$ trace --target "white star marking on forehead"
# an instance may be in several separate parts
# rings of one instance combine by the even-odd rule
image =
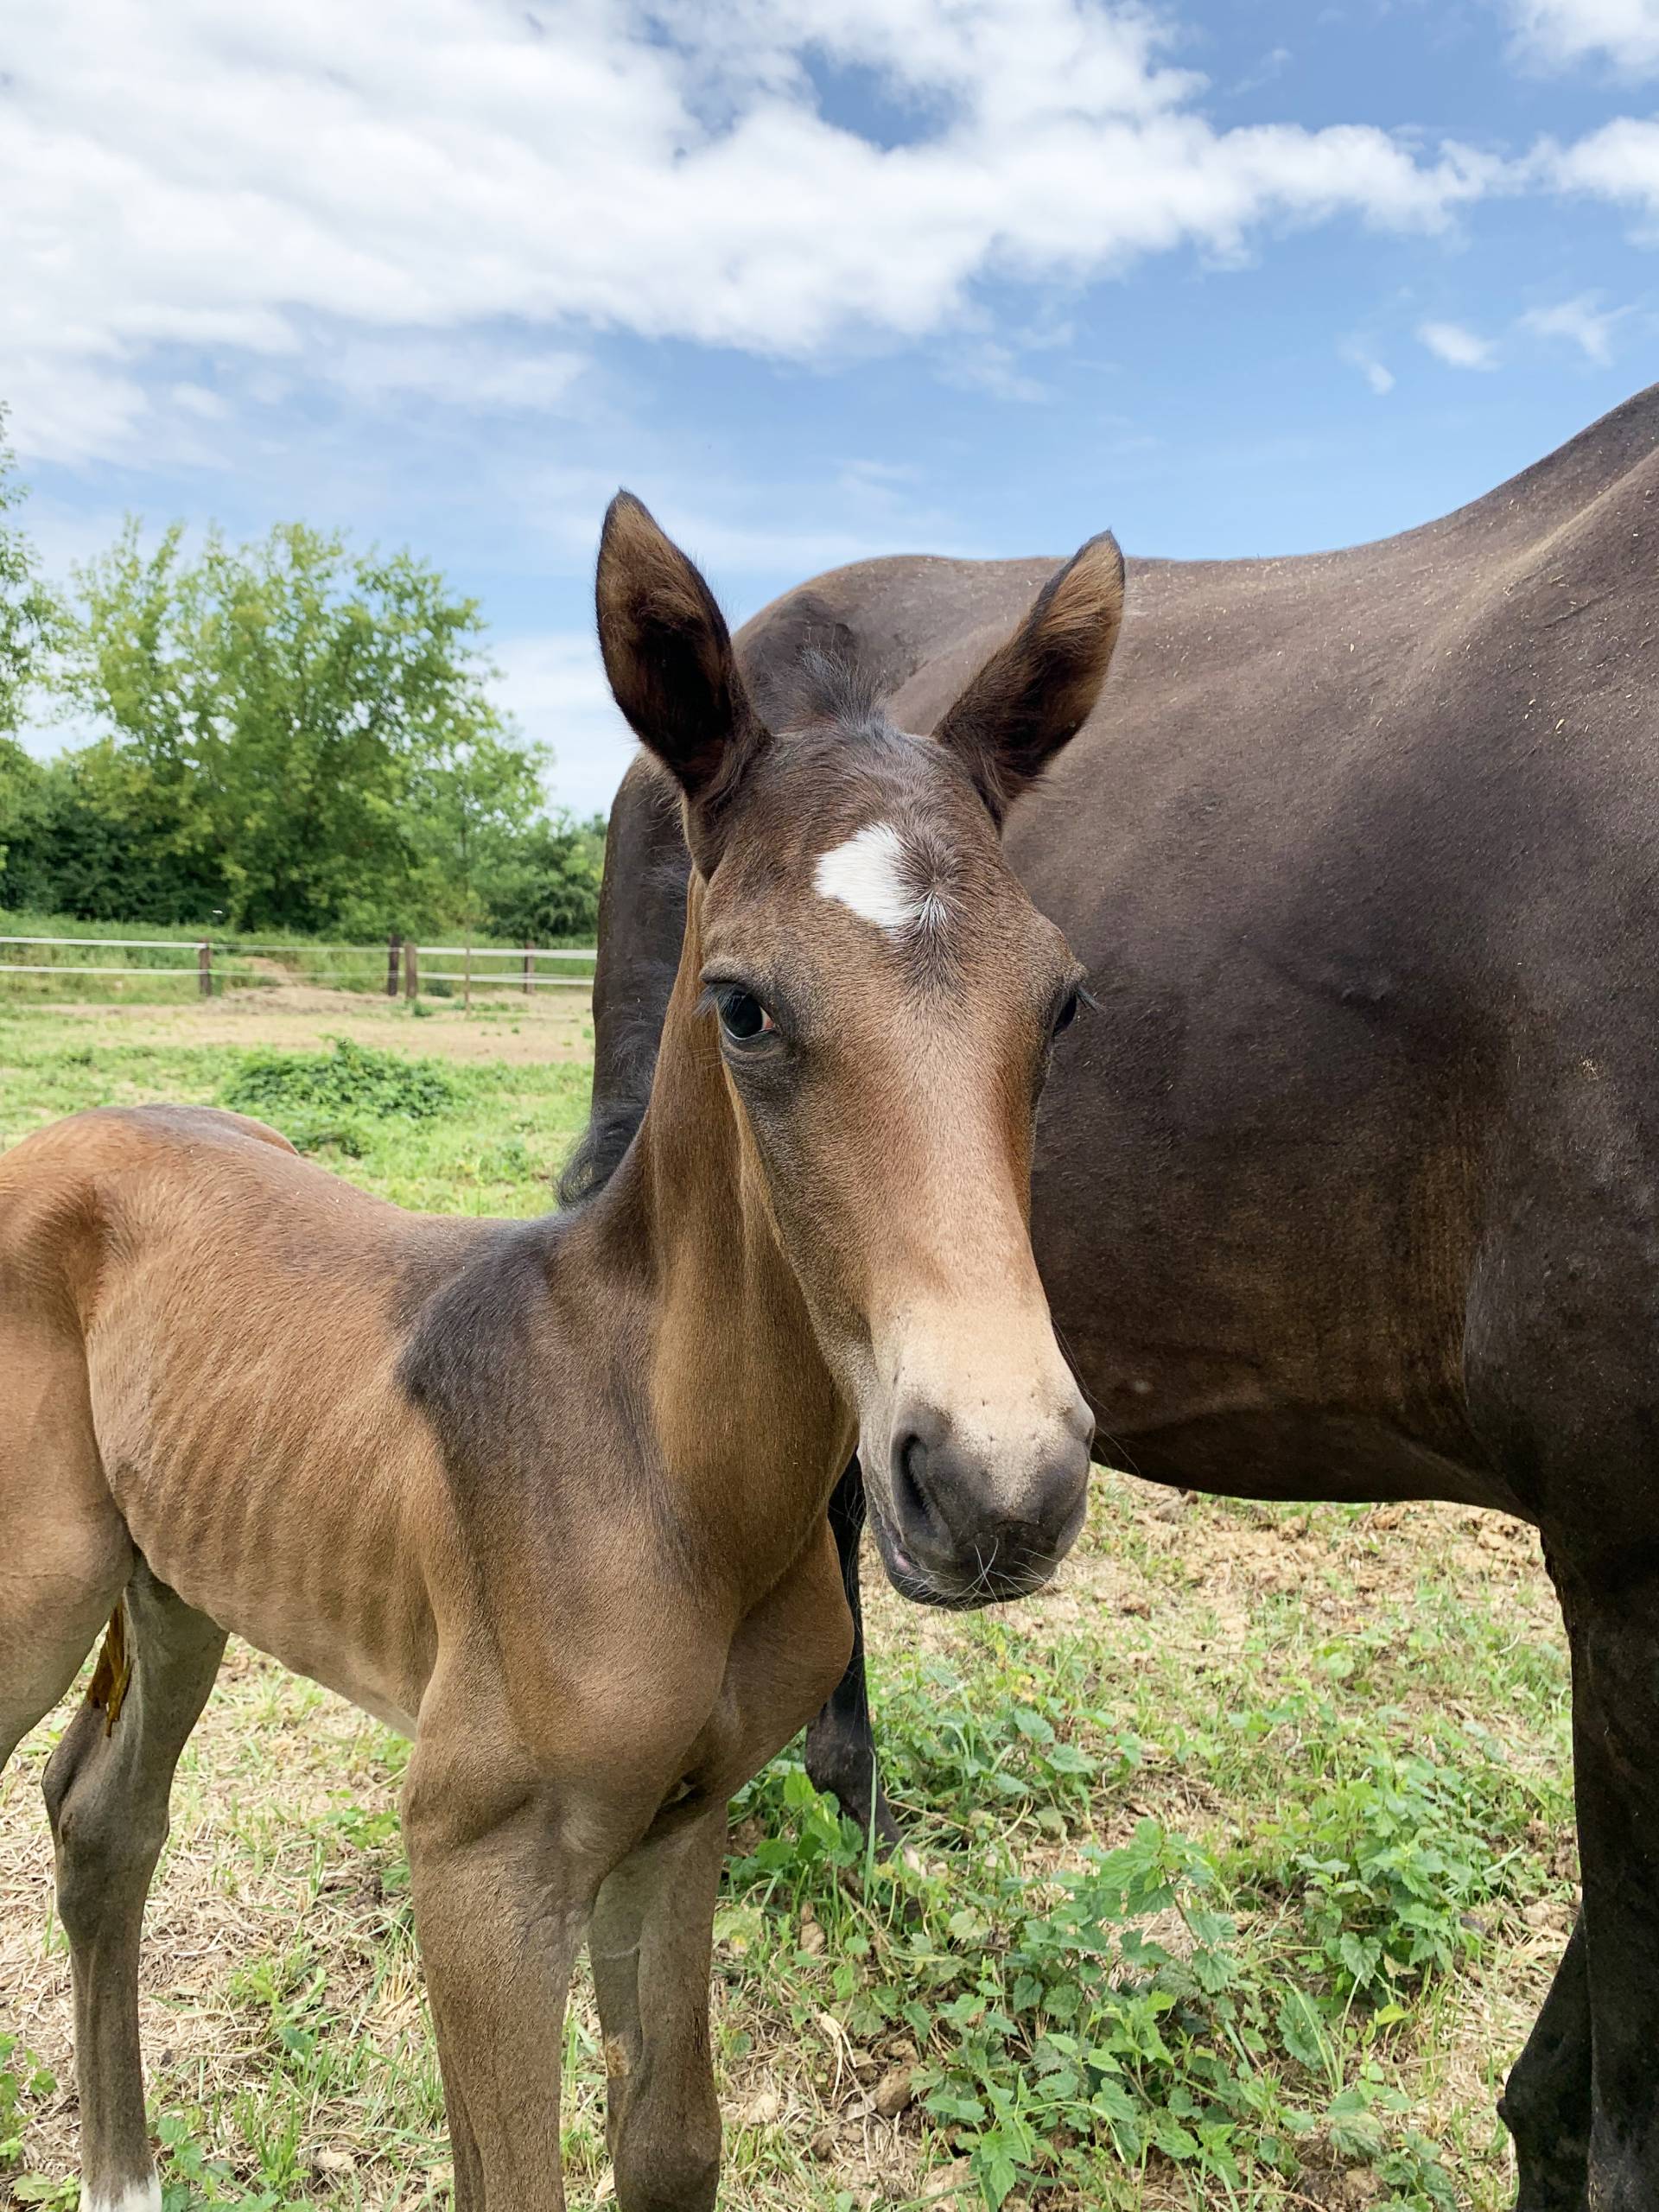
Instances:
[[[814,883],[820,894],[846,906],[853,912],[893,935],[943,925],[946,908],[925,869],[892,823],[881,822],[869,824],[817,860]]]

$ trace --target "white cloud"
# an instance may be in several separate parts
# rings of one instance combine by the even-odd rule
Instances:
[[[1596,305],[1598,296],[1592,292],[1550,307],[1530,310],[1522,317],[1522,325],[1540,337],[1560,339],[1577,345],[1590,361],[1604,366],[1611,360],[1611,335],[1626,310],[1602,310]]]
[[[149,447],[178,361],[154,395],[143,381],[151,349],[186,349],[228,367],[187,381],[217,387],[259,357],[365,384],[517,408],[561,404],[577,374],[581,332],[616,328],[806,359],[854,340],[915,340],[958,323],[984,278],[1079,280],[1179,246],[1234,257],[1266,227],[1351,217],[1385,228],[1433,230],[1503,179],[1503,165],[1452,143],[1429,152],[1370,125],[1217,127],[1194,107],[1201,81],[1165,63],[1169,33],[1141,7],[1065,0],[740,0],[715,10],[696,0],[556,0],[522,11],[474,0],[85,0],[75,9],[25,9],[10,27],[0,143],[0,388],[13,396],[19,445],[71,460]],[[874,72],[915,132],[898,144],[877,144],[825,118],[808,66],[817,58]]]
[[[1052,397],[1051,388],[1018,365],[1020,358],[1015,349],[988,337],[974,340],[953,340],[948,345],[938,371],[944,381],[970,391],[980,391],[995,398],[1012,403],[1042,404]]]
[[[1510,10],[1524,49],[1545,62],[1570,62],[1592,55],[1605,55],[1624,68],[1645,73],[1659,70],[1659,0],[1510,0]]]
[[[1540,149],[1536,164],[1560,188],[1637,207],[1650,219],[1659,221],[1659,121],[1620,118],[1566,148],[1548,146]]]
[[[372,400],[399,392],[431,399],[450,405],[485,410],[541,412],[567,404],[588,365],[582,353],[566,348],[510,346],[474,334],[435,338],[417,332],[391,336],[355,333],[327,349],[321,365],[330,378],[357,398]]]
[[[1343,342],[1338,350],[1340,358],[1362,373],[1373,393],[1379,397],[1385,397],[1395,388],[1395,375],[1361,340],[1350,340]]]
[[[1459,323],[1432,320],[1419,326],[1417,334],[1421,343],[1446,365],[1466,370],[1489,370],[1497,366],[1496,350],[1492,343]]]

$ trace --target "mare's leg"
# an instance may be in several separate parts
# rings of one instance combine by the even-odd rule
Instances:
[[[1580,1910],[1566,1952],[1529,2039],[1510,2073],[1498,2109],[1514,2139],[1519,2180],[1516,2212],[1584,2212],[1586,2202],[1592,2093],[1591,2016],[1584,1916]]]
[[[1659,1561],[1651,1545],[1615,1559],[1601,1554],[1586,1572],[1554,1564],[1572,1651],[1575,1779],[1583,1886],[1582,1909],[1593,2044],[1586,2194],[1596,2212],[1655,2212],[1659,2206]]]
[[[853,1624],[853,1649],[844,1675],[807,1731],[805,1768],[816,1785],[835,1796],[844,1812],[868,1834],[873,1817],[877,1837],[885,1848],[894,1848],[902,1841],[902,1832],[890,1808],[882,1785],[868,1707],[860,1582],[860,1554],[866,1510],[861,1469],[855,1457],[849,1465],[830,1499],[830,1522],[839,1559],[843,1587]]]
[[[727,1829],[724,1804],[677,1830],[640,1845],[607,1879],[600,1893],[588,1942],[603,2028],[608,2095],[607,2134],[620,2212],[702,2212],[715,2203],[721,2129],[713,2078],[709,2024],[709,1991],[713,1915]]]
[[[161,2201],[146,2130],[137,2012],[139,1948],[146,1896],[168,1827],[168,1796],[177,1759],[213,1684],[226,1641],[225,1632],[153,1579],[140,1562],[127,1588],[89,1693],[48,1762],[43,1785],[56,1847],[58,1906],[72,1950],[81,2133],[82,2203],[91,2212],[137,2212]]]
[[[1561,1604],[1571,1656],[1574,1770],[1582,1889],[1577,1951],[1588,2002],[1588,2100],[1575,2094],[1586,2037],[1570,1971],[1558,1984],[1522,2065],[1516,2135],[1523,2208],[1659,2212],[1659,1243],[1652,1230],[1652,1160],[1659,1150],[1651,1073],[1620,1039],[1605,1059],[1578,1059],[1555,1081],[1545,1060],[1531,1074],[1537,1090],[1487,1189],[1491,1228],[1471,1280],[1462,1364],[1471,1414],[1513,1497],[1542,1531],[1546,1560]],[[1536,2131],[1527,2128],[1529,2085],[1541,2117]]]

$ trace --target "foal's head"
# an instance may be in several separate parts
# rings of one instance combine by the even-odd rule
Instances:
[[[910,1597],[959,1605],[1011,1596],[1045,1580],[1080,1527],[1093,1422],[1056,1343],[1027,1237],[1033,1110],[1056,1040],[1075,1014],[1083,976],[1058,930],[1037,912],[1001,855],[1004,810],[1073,734],[1093,706],[1117,636],[1122,564],[1109,537],[1093,539],[1050,582],[1020,628],[975,677],[930,737],[893,729],[852,683],[822,669],[785,727],[766,727],[746,691],[721,613],[700,574],[626,493],[608,513],[597,571],[600,638],[614,696],[635,731],[679,780],[695,869],[686,941],[735,1113],[830,1370],[855,1411],[874,1524],[890,1578]]]

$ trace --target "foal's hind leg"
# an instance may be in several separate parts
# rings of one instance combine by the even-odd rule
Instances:
[[[1592,2106],[1592,2044],[1590,1995],[1583,1912],[1580,1913],[1568,1946],[1535,2025],[1508,2080],[1498,2110],[1514,2138],[1519,2183],[1515,2212],[1582,2212],[1586,2203]]]
[[[225,1632],[156,1581],[141,1562],[130,1583],[90,1692],[48,1764],[43,1784],[56,1846],[58,1905],[72,1949],[81,2126],[82,2203],[88,2212],[145,2212],[161,2202],[146,2127],[137,2017],[138,1955],[145,1898],[168,1827],[168,1799],[176,1761],[213,1687],[226,1641]]]
[[[78,1349],[0,1312],[0,1769],[22,1739],[67,1693],[132,1570],[133,1546],[102,1476],[87,1401],[85,1364]]]

